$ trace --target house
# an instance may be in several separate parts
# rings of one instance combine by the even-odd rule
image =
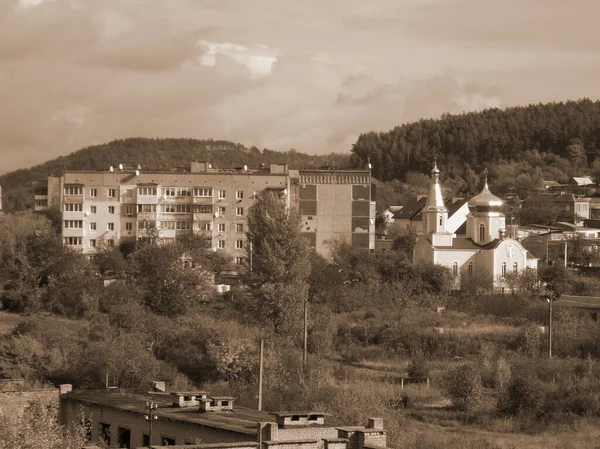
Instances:
[[[505,216],[502,212],[503,201],[490,192],[487,182],[487,175],[482,191],[467,202],[469,212],[466,217],[466,232],[464,236],[459,236],[448,227],[449,210],[443,199],[439,178],[439,170],[436,163],[432,171],[432,178],[428,199],[423,211],[423,231],[418,235],[413,254],[413,262],[439,264],[449,268],[455,280],[455,288],[474,283],[481,287],[503,291],[507,284],[506,279],[510,272],[521,273],[528,269],[537,269],[537,259],[527,252],[519,241],[506,236]]]
[[[291,170],[284,164],[274,164],[254,170],[247,167],[228,169],[217,169],[207,162],[192,162],[189,170],[143,170],[122,165],[103,171],[64,171],[61,176],[49,177],[46,185],[35,185],[35,210],[40,211],[52,207],[62,212],[62,237],[64,245],[91,255],[101,246],[111,247],[127,240],[138,240],[154,236],[161,243],[168,243],[185,234],[196,233],[206,236],[214,250],[224,250],[232,256],[237,265],[241,265],[246,255],[247,214],[259,191],[269,191],[279,196],[287,207],[299,211],[302,218],[302,234],[307,240],[309,246],[324,256],[328,256],[330,239],[344,239],[357,248],[375,249],[375,194],[369,170]]]
[[[428,199],[428,196],[419,196],[417,200],[409,203],[398,213],[394,216],[392,225],[401,230],[406,230],[417,233],[423,232],[423,211]],[[448,209],[448,221],[447,225],[449,232],[460,233],[464,233],[464,226],[466,222],[466,216],[468,213],[468,205],[465,199],[458,197],[454,197],[446,201],[445,205]]]
[[[74,390],[60,396],[60,416],[61,424],[84,421],[89,430],[88,437],[91,445],[100,442],[106,446],[123,448],[177,446],[232,449],[273,449],[285,447],[291,449],[369,449],[386,447],[387,433],[380,418],[370,418],[366,426],[342,426],[332,423],[327,414],[316,411],[298,411],[270,413],[236,405],[234,397],[222,396],[213,396],[204,391],[155,391],[145,392],[114,389],[104,390]]]
[[[522,215],[531,215],[532,218],[537,218],[544,217],[544,219],[554,222],[562,221],[578,225],[583,225],[584,220],[589,219],[591,209],[590,204],[592,199],[577,196],[572,193],[560,193],[562,194],[544,195],[533,195],[520,203],[520,207],[522,211]]]

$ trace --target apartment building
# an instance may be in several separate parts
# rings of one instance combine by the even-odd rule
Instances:
[[[371,187],[370,170],[338,171],[327,170],[315,171],[289,170],[287,165],[273,164],[266,168],[250,171],[247,167],[236,169],[216,169],[206,162],[192,162],[190,170],[148,171],[120,166],[106,171],[65,171],[60,177],[49,177],[47,186],[35,186],[35,211],[53,207],[61,209],[63,221],[62,234],[64,244],[80,250],[86,254],[92,254],[101,246],[114,246],[126,239],[142,239],[152,235],[164,243],[173,241],[181,234],[193,232],[206,234],[214,250],[224,250],[231,254],[237,264],[241,264],[246,253],[247,214],[258,192],[268,189],[280,196],[286,205],[301,212],[304,225],[303,232],[312,247],[327,257],[329,251],[328,240],[344,238],[356,246],[370,249],[374,248],[375,202]]]
[[[349,449],[386,448],[387,433],[380,418],[371,418],[366,426],[351,426],[335,425],[327,414],[313,411],[302,411],[271,413],[236,405],[234,397],[222,396],[213,396],[203,391],[184,391],[168,392],[153,390],[145,392],[115,389],[103,390],[74,390],[60,396],[60,424],[79,423],[83,419],[88,429],[88,438],[91,444],[100,443],[107,447],[133,448],[140,447],[185,446],[262,449],[294,448],[303,449]]]

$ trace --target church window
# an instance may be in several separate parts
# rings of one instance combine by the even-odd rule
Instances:
[[[479,225],[479,239],[480,241],[484,241],[485,239],[485,226],[483,223]]]
[[[515,274],[518,270],[518,264],[519,263],[515,262],[513,264],[513,272],[515,272]]]
[[[442,226],[443,224],[443,218],[441,215],[439,218],[439,226]]]
[[[452,268],[452,273],[455,278],[458,274],[458,262],[454,262]]]
[[[504,277],[506,276],[506,272],[507,264],[504,262],[503,261],[501,268],[501,276]]]
[[[473,274],[473,262],[469,262],[468,267],[468,274],[470,278]]]

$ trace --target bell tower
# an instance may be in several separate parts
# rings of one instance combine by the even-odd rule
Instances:
[[[487,173],[487,168],[484,172],[484,186],[481,192],[468,202],[469,212],[467,219],[467,237],[479,245],[484,245],[494,240],[504,238],[505,232],[505,216],[502,212],[503,201],[499,198],[491,193],[488,186]]]

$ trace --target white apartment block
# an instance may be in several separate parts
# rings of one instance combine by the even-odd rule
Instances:
[[[305,222],[322,224],[321,232],[316,225],[304,227],[303,232],[311,246],[324,255],[328,253],[327,241],[334,238],[345,238],[354,245],[370,249],[374,248],[375,201],[372,197],[370,172],[365,170],[327,171],[308,171],[288,170],[287,165],[271,164],[269,168],[257,170],[239,169],[213,169],[208,162],[193,162],[189,171],[143,171],[127,168],[98,171],[66,171],[59,177],[49,177],[47,187],[35,186],[35,210],[43,210],[49,207],[58,208],[62,213],[62,235],[64,244],[80,250],[85,254],[93,254],[97,248],[117,245],[125,239],[142,239],[151,234],[158,237],[160,242],[171,242],[184,233],[204,233],[210,240],[213,250],[225,250],[233,256],[236,264],[241,264],[246,254],[247,215],[257,193],[266,189],[277,193],[287,205],[300,211]],[[335,209],[345,212],[336,218]]]

